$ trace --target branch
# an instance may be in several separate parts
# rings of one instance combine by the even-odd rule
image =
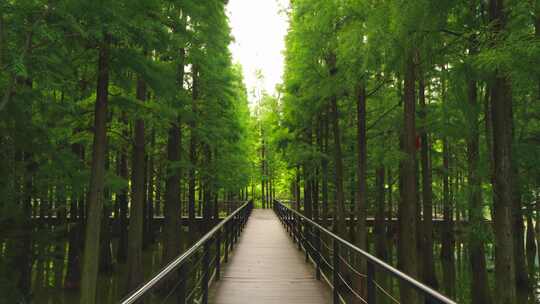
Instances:
[[[370,130],[371,129],[377,125],[382,119],[393,111],[401,105],[398,103],[378,117],[374,123],[367,127],[366,131]]]
[[[370,92],[366,95],[366,98],[368,98],[372,96],[378,92],[385,84],[390,83],[392,81],[387,79],[382,81],[376,86],[378,87],[375,88]]]

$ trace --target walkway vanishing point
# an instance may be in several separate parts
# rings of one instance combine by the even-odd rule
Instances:
[[[291,303],[338,303],[427,303],[456,304],[455,302],[419,282],[334,234],[310,219],[275,200],[272,209],[254,209],[251,202],[245,203],[213,228],[190,248],[165,267],[148,281],[121,300],[121,304],[142,303],[183,303],[221,304],[266,303],[286,304]]]

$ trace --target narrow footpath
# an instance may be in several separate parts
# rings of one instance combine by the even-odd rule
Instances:
[[[332,302],[330,287],[315,279],[315,270],[311,263],[305,263],[305,255],[297,249],[277,217],[271,209],[255,209],[252,214],[238,242],[228,263],[224,265],[221,280],[215,283],[210,290],[210,303],[217,304],[256,304],[277,303],[281,304],[296,303],[315,304]]]

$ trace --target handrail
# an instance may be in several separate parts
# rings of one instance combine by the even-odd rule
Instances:
[[[122,304],[129,304],[134,303],[155,287],[160,282],[174,271],[177,270],[190,258],[199,250],[204,247],[205,255],[208,254],[207,249],[215,238],[217,242],[217,248],[221,248],[220,237],[221,230],[225,227],[225,239],[226,243],[225,250],[225,256],[227,256],[228,250],[227,246],[229,238],[229,234],[231,234],[231,241],[236,243],[236,239],[247,220],[253,207],[252,201],[249,201],[241,206],[215,226],[192,246],[182,254],[168,264],[149,280],[123,298],[120,302]],[[239,220],[236,226],[230,227],[229,223],[235,223],[235,220]],[[216,270],[220,271],[218,263]],[[219,257],[216,262],[219,263],[220,259]]]
[[[374,290],[368,290],[375,287],[376,283],[373,278],[374,274],[373,266],[376,266],[396,278],[412,287],[430,299],[442,304],[456,304],[456,302],[450,299],[424,284],[418,281],[406,274],[396,269],[378,258],[354,245],[297,211],[292,209],[276,200],[274,203],[274,210],[282,222],[287,225],[292,225],[289,218],[285,218],[284,212],[289,213],[289,217],[293,215],[297,217],[311,226],[317,229],[319,237],[318,241],[320,242],[320,231],[333,238],[334,249],[336,249],[336,244],[340,244],[360,255],[367,260],[368,267],[367,276],[368,288],[367,303],[371,304],[375,302],[375,297]],[[293,234],[301,234],[300,223],[296,223],[299,227],[289,227]],[[306,242],[306,235],[295,235],[299,242],[300,247],[300,237]],[[310,253],[305,243],[306,257]],[[318,273],[320,270],[320,265],[316,265]],[[339,294],[334,296],[334,300],[339,297]],[[318,256],[320,259],[320,252],[316,252]],[[334,287],[334,293],[339,293]],[[309,247],[314,247],[310,243]],[[369,286],[371,282],[373,286]]]

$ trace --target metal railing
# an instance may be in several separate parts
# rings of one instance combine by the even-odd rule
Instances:
[[[322,276],[332,289],[334,304],[343,303],[366,303],[370,304],[383,303],[420,303],[457,304],[454,301],[398,270],[381,260],[338,236],[314,221],[278,201],[274,201],[273,209],[293,239],[298,245],[298,249],[304,249],[306,256],[306,261],[311,261],[315,266],[317,279],[320,280]]]
[[[221,262],[227,262],[229,253],[232,249],[245,225],[253,207],[252,200],[241,206],[215,226],[190,248],[167,265],[149,280],[123,298],[119,303],[123,304],[156,302],[157,303],[190,303],[195,302],[207,304],[208,300],[208,287],[212,280],[220,280]]]

